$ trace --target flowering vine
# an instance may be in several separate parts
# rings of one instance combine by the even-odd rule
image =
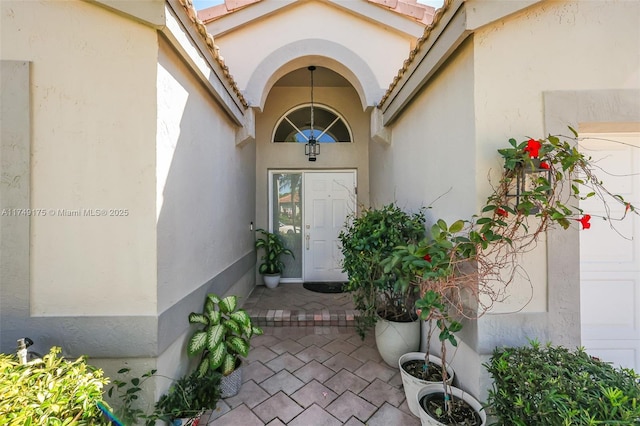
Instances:
[[[398,247],[385,262],[385,270],[402,270],[402,280],[419,287],[421,299],[415,304],[420,318],[436,324],[442,344],[443,360],[446,352],[444,342],[448,341],[456,347],[457,343],[454,334],[463,327],[455,318],[477,318],[490,309],[493,304],[504,299],[508,285],[518,276],[527,277],[526,273],[519,265],[519,256],[533,249],[543,233],[556,225],[567,230],[575,220],[584,231],[590,229],[592,216],[579,208],[579,201],[592,197],[599,197],[603,203],[622,203],[625,207],[622,218],[603,217],[610,222],[624,219],[629,213],[638,214],[637,208],[622,197],[608,191],[597,177],[590,157],[586,156],[577,149],[578,135],[572,128],[574,138],[552,136],[542,139],[530,138],[520,143],[510,138],[508,148],[497,150],[504,162],[504,167],[498,184],[488,198],[480,214],[469,220],[458,220],[451,224],[439,219],[430,229],[430,236],[414,244]],[[469,295],[474,306],[468,306]],[[443,376],[447,377],[443,362]]]

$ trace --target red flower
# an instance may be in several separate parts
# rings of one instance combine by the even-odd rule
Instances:
[[[549,164],[545,162],[541,162],[539,166],[541,169],[545,169],[546,170],[550,169],[550,165]]]
[[[626,203],[625,206],[625,213],[629,211],[631,209],[631,205],[630,203]]]
[[[428,254],[424,254],[426,255],[422,258],[428,262],[431,262],[432,259],[430,255]]]
[[[501,208],[497,208],[495,211],[497,215],[504,217],[508,217],[508,212],[505,210]]]
[[[581,219],[574,219],[581,223],[583,228],[581,229],[589,229],[591,225],[589,222],[591,218],[591,216],[587,214],[588,215],[584,215]]]
[[[537,158],[539,154],[539,149],[541,148],[542,144],[538,141],[533,139],[529,139],[527,143],[527,147],[525,149],[524,147],[524,152],[528,152],[531,159],[532,158]]]

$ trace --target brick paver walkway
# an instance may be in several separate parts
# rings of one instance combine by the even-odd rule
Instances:
[[[265,333],[252,339],[252,349],[243,367],[243,385],[238,395],[220,401],[205,423],[210,426],[292,425],[297,426],[345,425],[420,426],[420,420],[411,414],[406,403],[399,370],[388,366],[380,357],[376,349],[372,333],[362,342],[352,326],[308,325],[304,325],[288,326],[282,324],[263,326]],[[300,284],[282,284],[274,290],[258,287],[243,307],[254,313],[271,310],[294,311],[335,311],[337,315],[352,309],[349,294],[320,294],[304,290]]]

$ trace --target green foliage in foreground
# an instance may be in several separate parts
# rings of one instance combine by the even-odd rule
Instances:
[[[534,341],[526,347],[496,349],[486,367],[494,380],[493,388],[489,392],[490,411],[497,417],[499,425],[575,426],[586,425],[640,425],[640,377],[631,369],[617,369],[608,364],[590,356],[582,349],[572,352],[563,347],[543,346]]]
[[[161,397],[156,404],[156,410],[152,419],[158,418],[169,421],[173,419],[184,418],[193,418],[205,411],[216,408],[220,396],[219,383],[220,385],[221,374],[213,370],[208,370],[202,377],[197,370],[192,373],[181,378],[172,385],[166,394]]]
[[[108,382],[102,371],[87,364],[83,357],[73,361],[68,361],[59,356],[60,348],[54,347],[39,361],[34,361],[22,366],[13,355],[0,354],[0,425],[20,425],[75,426],[88,425],[97,426],[109,424],[97,407],[97,402],[102,402],[102,389]]]

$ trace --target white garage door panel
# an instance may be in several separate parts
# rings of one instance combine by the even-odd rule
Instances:
[[[583,265],[583,271],[598,271],[602,269],[602,263],[615,263],[616,270],[632,270],[637,268],[640,261],[637,257],[639,252],[633,248],[638,243],[630,238],[625,238],[621,236],[631,236],[638,232],[634,228],[634,220],[625,220],[615,223],[615,230],[610,227],[609,223],[601,220],[607,213],[603,210],[589,207],[588,203],[580,203],[584,211],[592,216],[590,229],[583,231],[581,235],[581,258]],[[623,217],[623,210],[619,209],[611,210],[611,217]],[[612,241],[612,233],[619,234],[619,238]],[[606,251],[602,249],[602,242],[608,242]],[[610,269],[612,265],[606,268]]]
[[[582,325],[591,327],[604,328],[611,328],[610,333],[621,331],[628,333],[639,329],[636,307],[638,303],[636,289],[638,284],[632,280],[613,280],[607,281],[583,280],[581,290],[581,311],[585,313]],[[593,312],[597,312],[597,315],[589,315]],[[585,334],[583,337],[588,338]]]
[[[608,213],[599,198],[593,197],[580,202],[580,207],[592,217],[590,229],[580,231],[581,272],[581,309],[582,343],[589,353],[608,362],[640,371],[640,221],[637,215],[632,215],[621,221],[613,221],[613,229],[602,217],[622,218],[625,208],[609,198],[607,202],[610,209]],[[636,206],[640,204],[640,134],[618,134],[582,135],[594,137],[581,142],[581,150],[591,156],[598,168],[594,171],[612,193],[621,195]],[[622,142],[611,142],[606,139]]]
[[[607,362],[610,362],[616,366],[627,368],[632,368],[637,371],[634,367],[636,365],[640,365],[640,351],[636,346],[633,341],[626,341],[622,340],[618,341],[610,341],[602,342],[598,340],[585,340],[583,344],[590,355],[597,357]],[[616,349],[610,349],[611,346],[618,348]]]

